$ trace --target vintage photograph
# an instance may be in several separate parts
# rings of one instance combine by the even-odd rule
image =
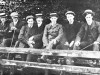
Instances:
[[[0,0],[0,75],[100,75],[100,51],[99,53],[100,47],[100,0]]]

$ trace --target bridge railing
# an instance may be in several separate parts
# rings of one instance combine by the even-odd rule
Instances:
[[[82,60],[79,58],[87,59],[89,63],[90,60],[90,64],[93,59],[94,63],[93,61],[92,64],[96,64],[96,66],[80,66],[82,65],[78,66],[77,65],[73,65],[69,64],[71,65],[63,64],[65,65],[59,64],[51,64],[47,63],[31,62],[26,61],[12,60],[7,59],[9,58],[5,59],[1,58],[0,63],[2,66],[9,66],[7,65],[12,66],[18,66],[22,67],[26,68],[24,67],[28,67],[33,68],[31,67],[37,68],[48,69],[46,70],[50,69],[55,70],[68,72],[75,73],[87,74],[92,75],[100,75],[100,64],[99,66],[100,62],[99,63],[100,59],[100,52],[98,51],[88,51],[72,50],[52,50],[40,49],[24,48],[5,48],[1,47],[0,49],[0,53],[4,54],[8,54],[9,57],[9,54],[17,54],[15,53],[20,54],[28,54],[39,55],[43,56],[42,55],[48,56],[61,57],[72,58],[76,58],[80,60]],[[95,59],[96,61],[96,62],[94,61]]]

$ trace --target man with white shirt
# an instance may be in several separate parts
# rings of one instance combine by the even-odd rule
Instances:
[[[99,51],[100,36],[100,22],[98,22],[94,20],[93,21],[93,17],[95,14],[92,10],[88,9],[86,10],[85,10],[83,14],[85,17],[86,22],[84,23],[83,24],[76,38],[75,45],[74,44],[74,49],[78,49],[87,50]]]

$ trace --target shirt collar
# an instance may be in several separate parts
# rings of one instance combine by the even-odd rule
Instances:
[[[53,27],[54,28],[58,26],[58,23],[57,23],[54,25],[53,26],[50,22],[50,27]]]

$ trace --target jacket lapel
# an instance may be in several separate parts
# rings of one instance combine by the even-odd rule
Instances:
[[[19,25],[19,24],[19,20],[15,26],[17,29]]]
[[[91,27],[92,30],[95,26],[95,22],[93,20]]]

